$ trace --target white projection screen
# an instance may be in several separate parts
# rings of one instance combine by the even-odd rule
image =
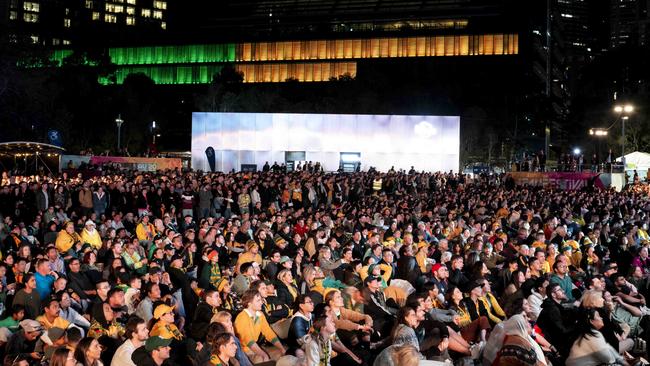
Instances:
[[[242,165],[254,164],[260,170],[265,162],[282,164],[285,160],[285,152],[304,152],[306,161],[320,162],[326,171],[336,171],[339,167],[341,153],[360,153],[361,170],[366,170],[371,166],[385,172],[392,167],[409,170],[411,166],[420,171],[459,171],[460,118],[456,116],[371,115],[258,113],[196,113],[192,114],[192,167],[197,170],[211,171],[205,149],[212,147],[215,153],[215,171],[241,170]]]

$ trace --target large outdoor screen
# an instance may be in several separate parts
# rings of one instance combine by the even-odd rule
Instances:
[[[372,166],[384,172],[391,168],[408,170],[413,166],[416,170],[437,171],[459,171],[459,147],[460,121],[458,116],[369,115],[257,113],[192,113],[192,168],[209,172],[213,165],[215,171],[239,171],[244,166],[256,165],[259,170],[267,161],[271,164],[285,162],[285,156],[295,156],[294,152],[304,152],[305,161],[320,162],[326,171],[334,171],[339,168],[342,156],[359,156],[362,171]]]

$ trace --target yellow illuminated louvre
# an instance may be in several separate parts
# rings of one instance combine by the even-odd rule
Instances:
[[[469,54],[469,36],[463,35],[465,36],[460,36],[460,40],[459,45],[460,50],[459,54],[462,56],[470,55]]]
[[[238,64],[235,66],[237,70],[243,73],[244,81],[248,83],[263,82],[283,82],[290,78],[296,79],[302,82],[318,82],[327,81],[331,78],[337,78],[342,75],[348,74],[354,78],[356,75],[356,70],[357,66],[355,62],[317,63],[270,64]]]
[[[494,37],[491,35],[484,35],[484,54],[486,55],[490,55],[494,54]]]
[[[494,53],[492,53],[496,55],[500,55],[504,54],[504,46],[503,41],[504,43],[504,36],[501,34],[497,34],[499,35],[494,35]]]
[[[432,56],[444,56],[445,47],[444,38],[445,37],[435,37],[434,41],[435,43],[435,52]]]
[[[453,56],[454,54],[454,38],[452,37],[444,37],[445,50],[444,53],[445,56]]]
[[[518,38],[517,34],[488,34],[484,35],[452,35],[417,37],[402,37],[359,39],[294,41],[245,43],[236,46],[237,60],[246,62],[281,61],[336,60],[342,60],[374,58],[419,57],[444,56],[489,55],[518,54]]]

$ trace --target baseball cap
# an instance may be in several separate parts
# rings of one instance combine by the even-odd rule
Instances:
[[[437,272],[439,269],[443,267],[443,265],[439,263],[437,263],[433,265],[431,270],[433,274],[434,273]]]
[[[292,261],[292,259],[290,257],[286,256],[282,256],[279,263],[281,264]]]
[[[366,279],[364,281],[364,285],[366,285],[376,280],[378,281],[380,280],[379,277],[370,275],[371,276],[366,277]]]
[[[174,307],[171,307],[165,304],[161,304],[156,307],[153,313],[153,317],[156,319],[160,319],[164,314],[174,311]]]
[[[41,331],[43,330],[42,326],[38,321],[30,319],[24,319],[26,320],[22,320],[19,324],[26,332],[32,332]]]
[[[145,347],[146,351],[151,352],[157,349],[162,347],[166,347],[170,345],[172,341],[172,339],[162,338],[157,336],[153,336],[148,338],[145,343]]]

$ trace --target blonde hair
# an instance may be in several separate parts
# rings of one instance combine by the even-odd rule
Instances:
[[[313,279],[309,280],[308,278],[312,277],[313,276],[315,278],[317,272],[316,267],[315,267],[311,264],[304,267],[303,272],[303,278],[311,287],[313,284]]]
[[[278,280],[282,282],[283,277],[287,274],[289,273],[290,275],[291,271],[285,268],[278,272],[277,277]]]
[[[232,316],[229,312],[225,311],[220,311],[213,315],[211,322],[212,323],[216,322],[221,323],[226,320],[231,320],[232,322]]]
[[[391,356],[394,364],[402,366],[418,366],[421,359],[421,355],[417,349],[413,346],[409,345],[404,345],[406,346],[397,347],[394,349]]]
[[[589,289],[591,290],[586,290],[583,294],[581,298],[581,307],[588,308],[595,308],[599,307],[597,304],[598,300],[603,299],[603,295],[601,291],[595,290],[593,290]]]

